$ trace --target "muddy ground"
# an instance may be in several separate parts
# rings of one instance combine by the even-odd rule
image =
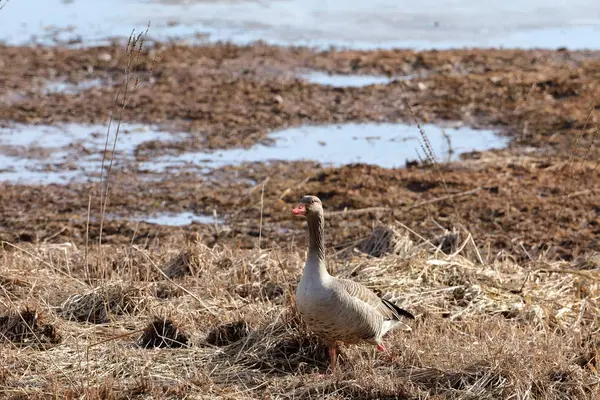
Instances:
[[[546,256],[572,260],[598,249],[600,229],[600,153],[598,127],[600,120],[600,56],[599,52],[532,50],[370,51],[313,51],[303,48],[281,48],[258,44],[247,47],[221,44],[199,47],[160,44],[144,45],[141,53],[128,53],[123,45],[84,49],[0,46],[0,121],[38,124],[69,122],[106,124],[111,112],[128,122],[151,123],[192,134],[184,142],[149,142],[136,149],[136,161],[150,161],[161,154],[203,149],[246,147],[268,140],[266,134],[275,129],[308,124],[354,121],[383,121],[426,122],[461,121],[470,126],[493,129],[512,138],[508,149],[469,154],[455,164],[408,163],[409,168],[389,169],[360,164],[334,168],[311,162],[256,163],[218,169],[208,176],[190,172],[156,173],[140,170],[136,163],[124,163],[112,171],[107,213],[121,217],[103,223],[103,243],[141,243],[182,234],[211,245],[227,243],[246,248],[259,245],[283,247],[305,241],[302,223],[291,218],[290,208],[304,193],[318,194],[329,212],[364,210],[329,216],[327,234],[329,245],[339,250],[368,235],[375,224],[401,222],[425,238],[433,239],[446,229],[463,228],[472,234],[484,257],[510,256],[525,262],[550,249]],[[100,238],[100,185],[96,183],[38,186],[0,183],[0,239],[12,242],[72,242],[80,246]],[[412,79],[355,88],[335,88],[302,81],[296,74],[306,70],[396,76],[412,75]],[[215,212],[225,221],[216,225],[194,223],[184,227],[163,226],[128,220],[129,215],[159,211]],[[63,80],[74,83],[100,79],[103,85],[72,93],[48,93],[41,90],[48,81]],[[87,214],[91,197],[91,216],[88,233]]]

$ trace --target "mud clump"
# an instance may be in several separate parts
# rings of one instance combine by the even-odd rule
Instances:
[[[30,309],[24,309],[24,310],[7,314],[0,317],[0,342],[5,341],[21,346],[47,347],[47,346],[60,343],[61,337],[57,332],[53,325],[41,323],[37,311]]]
[[[206,338],[206,342],[212,345],[219,346],[225,346],[236,342],[244,338],[249,335],[250,331],[248,324],[244,321],[238,321],[233,323],[224,324],[214,328],[210,331]]]
[[[182,288],[173,284],[169,282],[157,282],[153,289],[154,289],[154,296],[158,299],[164,300],[178,297],[182,296],[184,292]]]
[[[439,249],[446,254],[450,254],[455,252],[459,248],[461,244],[461,238],[460,231],[454,227],[451,231],[447,230],[442,234],[436,237],[430,242]]]
[[[142,335],[138,340],[139,346],[147,349],[154,348],[179,348],[188,346],[189,339],[185,333],[177,327],[173,321],[167,318],[163,318],[155,317],[153,321],[148,324],[144,330]]]

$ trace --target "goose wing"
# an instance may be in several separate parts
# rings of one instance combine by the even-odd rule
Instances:
[[[350,280],[337,278],[336,280],[340,287],[350,296],[367,304],[373,308],[386,320],[399,320],[403,317],[410,319],[414,319],[414,316],[409,312],[401,308],[387,300],[381,298],[374,292],[363,285]]]

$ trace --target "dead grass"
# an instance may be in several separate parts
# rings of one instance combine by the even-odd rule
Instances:
[[[381,257],[388,254],[392,254],[400,256],[409,257],[415,247],[408,234],[405,230],[401,230],[391,226],[379,225],[374,227],[372,234],[370,236],[359,243],[358,248],[360,251],[374,257]]]
[[[155,243],[144,249],[104,245],[103,258],[97,258],[98,247],[90,247],[87,270],[82,250],[5,246],[0,265],[2,351],[0,355],[0,391],[3,397],[120,398],[286,398],[433,399],[440,398],[589,399],[600,394],[598,366],[600,273],[595,255],[570,263],[535,260],[528,265],[518,265],[503,253],[482,266],[466,233],[459,233],[462,241],[447,247],[415,237],[398,227],[377,228],[369,240],[330,259],[330,268],[336,275],[353,278],[384,294],[416,315],[412,333],[396,332],[387,339],[388,354],[380,354],[368,346],[347,346],[341,350],[339,374],[323,376],[328,366],[326,347],[304,329],[293,308],[293,293],[300,275],[305,251],[272,249],[239,250],[193,244],[174,238],[172,243]],[[194,272],[169,280],[160,272],[174,260],[193,260]],[[370,243],[375,256],[365,256],[366,243]],[[85,280],[90,276],[108,276],[105,280]]]
[[[163,271],[170,279],[183,277],[187,275],[198,276],[201,272],[201,264],[193,250],[189,249],[190,250],[185,250],[179,253],[170,259],[163,268]]]
[[[112,313],[113,316],[130,312],[135,313],[137,308],[144,305],[147,295],[140,289],[117,281],[89,290],[84,293],[71,295],[61,306],[61,316],[67,319],[83,322],[88,322],[100,324],[109,322]]]

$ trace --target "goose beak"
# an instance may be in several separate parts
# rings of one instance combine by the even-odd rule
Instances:
[[[302,216],[306,215],[306,209],[304,204],[300,204],[291,210],[294,215],[298,215]]]

